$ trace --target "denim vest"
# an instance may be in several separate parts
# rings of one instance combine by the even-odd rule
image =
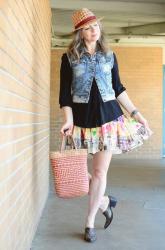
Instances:
[[[69,58],[69,55],[68,57],[72,70],[72,82],[71,87],[72,101],[76,103],[88,103],[90,95],[91,85],[92,87],[93,78],[95,77],[96,82],[103,101],[105,102],[111,100],[116,99],[115,94],[115,92],[112,86],[112,75],[111,70],[113,66],[114,62],[114,58],[113,53],[112,51],[108,51],[106,54],[98,50],[92,55],[84,49],[83,52],[84,52],[80,58],[79,63],[77,60]]]

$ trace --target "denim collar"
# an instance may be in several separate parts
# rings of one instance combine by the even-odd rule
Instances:
[[[92,55],[88,52],[86,47],[85,46],[81,48],[81,52],[85,54],[87,54],[91,56]],[[96,45],[96,50],[94,54],[93,55],[99,54],[103,52],[99,49],[98,45]]]

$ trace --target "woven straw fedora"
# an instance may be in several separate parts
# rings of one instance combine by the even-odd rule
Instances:
[[[82,28],[87,24],[98,21],[98,20],[102,20],[104,17],[97,18],[94,14],[94,13],[90,11],[90,10],[86,8],[83,8],[79,10],[74,12],[72,16],[72,19],[74,27],[74,31]]]

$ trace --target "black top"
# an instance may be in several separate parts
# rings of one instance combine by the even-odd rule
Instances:
[[[72,70],[66,53],[64,53],[61,60],[60,77],[60,88],[59,99],[60,109],[64,106],[68,106],[72,107],[74,125],[86,128],[90,128],[100,126],[104,124],[117,118],[123,114],[123,112],[117,100],[117,99],[104,102],[103,101],[94,77],[93,81],[89,101],[88,103],[76,103],[72,102],[71,90],[72,74]],[[123,85],[120,80],[117,59],[114,53],[114,64],[112,70],[112,85],[115,92],[115,97],[119,96],[122,92],[126,90],[126,89]]]

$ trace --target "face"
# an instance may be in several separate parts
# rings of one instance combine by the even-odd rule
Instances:
[[[88,24],[82,28],[82,36],[84,39],[85,40],[88,42],[94,42],[98,40],[100,36],[100,28],[98,23],[96,20],[96,22],[89,24]]]

